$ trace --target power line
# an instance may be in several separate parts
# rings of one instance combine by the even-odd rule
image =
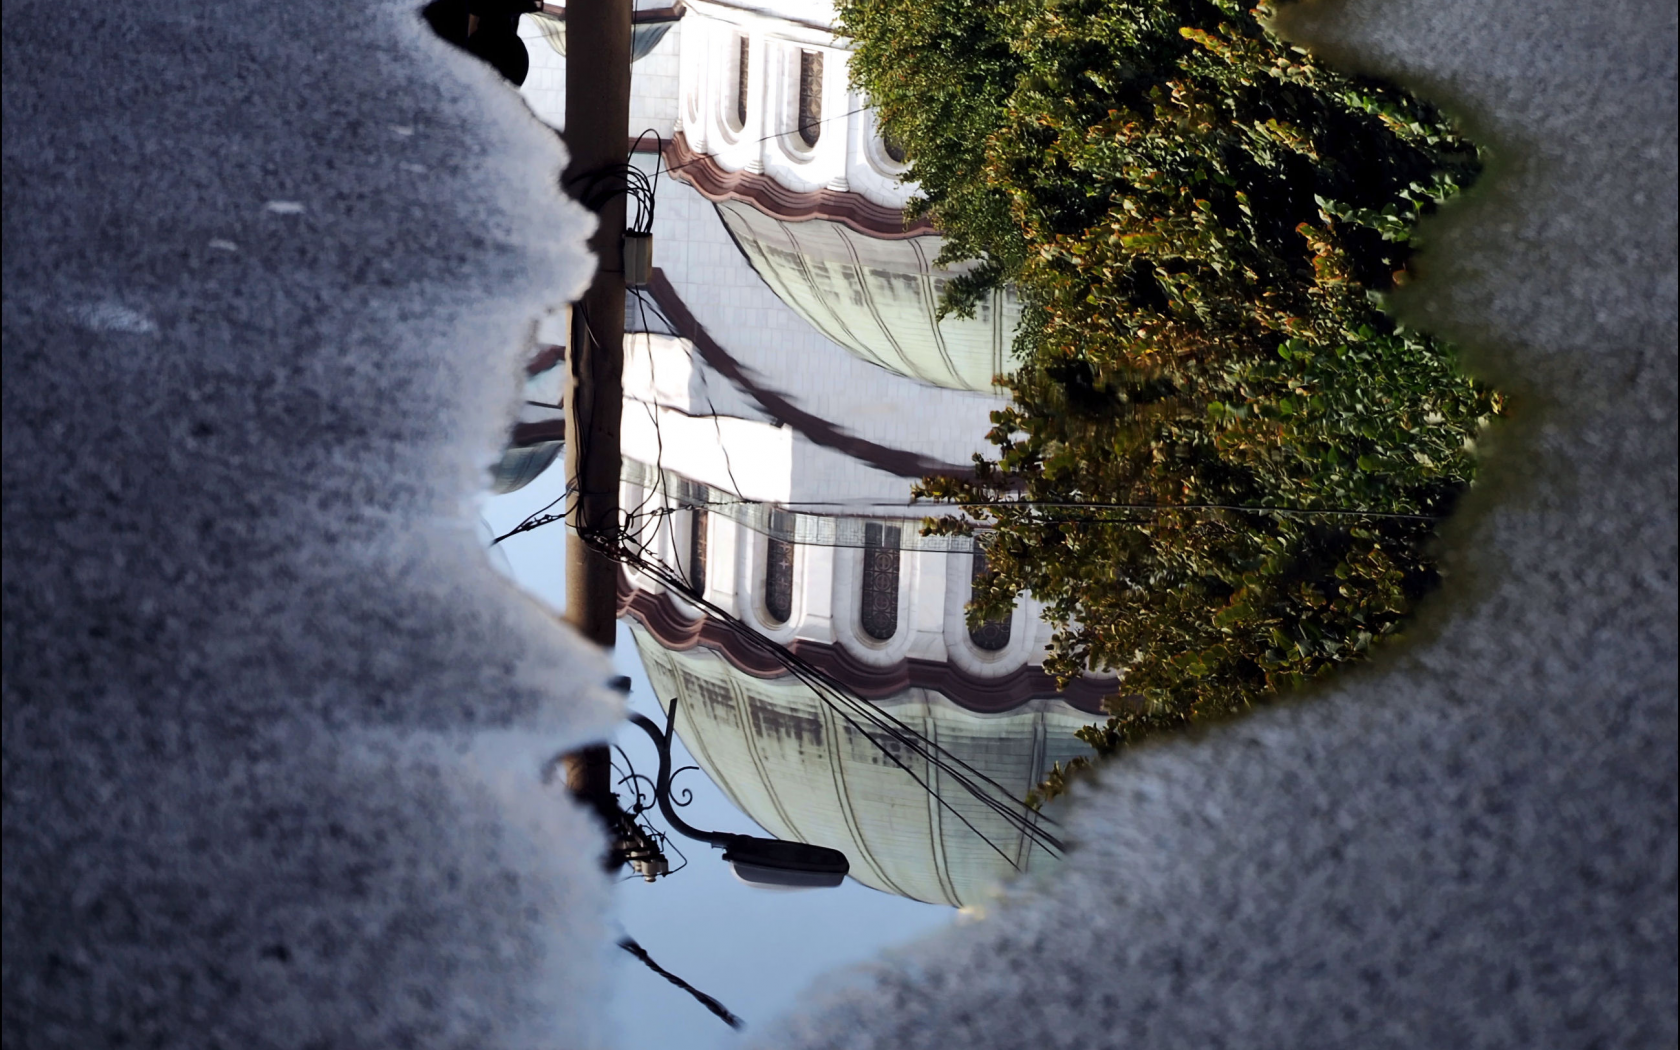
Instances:
[[[1160,513],[1187,511],[1210,512],[1232,512],[1302,516],[1326,516],[1427,521],[1442,521],[1445,516],[1344,508],[1308,508],[1208,503],[1156,504],[1110,502],[1006,499],[986,502],[953,500],[933,503],[846,501],[770,501],[740,497],[714,501],[710,505],[768,505],[782,508],[811,507],[912,509],[919,506],[929,509],[1004,509],[1017,507],[1030,508],[1123,510]],[[1085,518],[1044,520],[1106,520]]]
[[[694,159],[675,165],[669,165],[665,167],[665,172],[673,172],[709,160],[715,160],[713,153],[698,154]],[[821,118],[816,124],[821,125],[834,120],[838,120],[867,111],[872,107],[862,106],[834,116]],[[751,141],[750,144],[757,144],[785,137],[793,132],[784,131],[770,134]]]
[[[1060,852],[1062,843],[1039,825],[1053,822],[1010,796],[1001,785],[895,717],[848,693],[839,683],[699,595],[692,583],[648,555],[634,527],[655,495],[650,494],[634,512],[624,515],[606,535],[589,522],[577,521],[577,536],[600,553],[641,570],[668,588],[688,594],[730,628],[769,652],[844,720],[940,804],[1013,867],[1021,866],[903,761],[885,741],[890,738],[950,778],[1035,845]],[[585,205],[594,208],[622,191],[638,205],[632,230],[651,232],[657,184],[663,158],[662,137],[652,178],[628,161],[592,172],[570,187]],[[577,506],[562,506],[560,513],[550,513],[556,505],[584,495],[570,479],[564,493],[493,542],[567,518]],[[658,973],[687,990],[734,1027],[740,1020],[711,998],[660,967],[628,937],[620,945]],[[668,518],[672,512],[663,461],[663,438],[657,413],[648,405],[658,442],[656,467],[666,504],[653,513]],[[580,412],[573,431],[578,461],[588,461],[586,446],[594,422]],[[601,346],[586,312],[580,312],[581,330],[596,347]],[[826,123],[864,111],[865,106],[822,120]],[[708,387],[706,394],[721,441],[721,429]],[[635,295],[645,323],[646,301],[638,290]],[[725,448],[726,465],[733,484],[739,489]],[[987,792],[988,786],[1008,802]],[[767,135],[759,143],[779,136]]]
[[[649,969],[690,994],[711,1012],[733,1028],[739,1030],[745,1026],[745,1022],[730,1011],[714,997],[699,990],[685,980],[660,966],[633,938],[626,936],[617,941],[618,946],[644,963]]]
[[[1039,826],[1039,822],[1056,824],[1014,797],[997,782],[887,712],[852,695],[844,686],[782,645],[769,639],[723,608],[695,593],[676,572],[622,543],[614,550],[600,548],[605,555],[638,569],[670,589],[683,593],[686,599],[778,661],[852,727],[1010,865],[1019,869],[1020,865],[902,761],[878,736],[893,740],[947,776],[1028,840],[1048,851],[1062,852],[1063,843]],[[859,724],[859,719],[872,725],[874,733]]]

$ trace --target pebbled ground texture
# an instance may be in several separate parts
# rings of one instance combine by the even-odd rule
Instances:
[[[593,264],[581,246],[591,221],[556,192],[561,149],[495,74],[433,40],[408,4],[55,5],[7,0],[4,11],[4,1042],[7,1047],[504,1047],[599,1045],[606,883],[593,860],[601,844],[580,814],[540,784],[542,761],[615,721],[605,662],[488,568],[471,503],[511,421],[534,320],[581,288]]]

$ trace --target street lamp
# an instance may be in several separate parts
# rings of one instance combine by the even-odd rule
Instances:
[[[840,885],[849,871],[849,862],[844,854],[834,849],[798,842],[730,833],[702,831],[689,825],[678,816],[670,799],[672,734],[677,710],[677,699],[671,699],[666,729],[662,729],[650,719],[638,713],[630,714],[630,721],[649,735],[658,751],[659,763],[654,793],[661,812],[668,824],[680,834],[724,850],[723,859],[730,863],[736,877],[749,885],[781,889],[826,888]]]

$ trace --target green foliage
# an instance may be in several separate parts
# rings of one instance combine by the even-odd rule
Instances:
[[[1021,13],[1009,5],[977,4],[964,0],[884,3],[854,0],[840,4],[840,24],[857,42],[851,65],[854,80],[868,91],[880,121],[902,145],[912,164],[908,179],[919,183],[920,195],[906,211],[934,214],[947,240],[941,263],[974,258],[986,261],[976,277],[957,280],[947,292],[947,305],[967,313],[979,295],[1017,272],[1025,257],[1025,245],[1011,217],[1008,189],[977,176],[985,166],[988,138],[1008,119],[1007,100],[1022,66],[1009,44]]]
[[[1238,711],[1363,654],[1389,634],[1436,577],[1423,545],[1472,476],[1475,435],[1499,411],[1498,397],[1458,373],[1450,346],[1399,326],[1381,310],[1382,293],[1404,279],[1414,221],[1476,177],[1478,157],[1436,110],[1387,84],[1330,71],[1265,28],[1266,14],[1223,0],[1011,0],[988,6],[952,0],[850,0],[840,14],[855,43],[854,78],[908,154],[925,209],[948,238],[945,260],[984,260],[946,304],[961,311],[986,287],[1012,281],[1026,301],[1010,407],[993,415],[996,458],[978,457],[973,479],[927,478],[920,494],[961,506],[965,513],[928,522],[932,532],[985,532],[991,577],[977,587],[972,617],[998,616],[1022,590],[1044,602],[1056,632],[1046,667],[1065,680],[1089,668],[1122,673],[1108,723],[1080,733],[1102,755],[1162,730]]]

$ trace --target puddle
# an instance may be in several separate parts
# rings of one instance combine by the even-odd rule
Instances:
[[[1113,244],[1140,245],[1109,281],[1130,289],[1152,265],[1166,297],[1150,318],[1084,308],[1065,276],[1103,243],[1070,241],[1019,267],[1042,291],[1033,302],[978,261],[940,265],[943,238],[931,222],[903,218],[916,188],[902,182],[930,125],[899,108],[908,135],[887,136],[856,89],[827,4],[784,4],[767,13],[708,3],[673,8],[637,5],[629,129],[650,202],[654,269],[625,302],[617,663],[645,729],[629,726],[613,741],[615,869],[626,949],[615,1015],[627,1045],[729,1045],[728,1014],[758,1023],[786,1010],[819,975],[984,910],[999,884],[1022,874],[1051,879],[1064,846],[1053,798],[1070,768],[1153,735],[1238,714],[1382,648],[1436,581],[1428,540],[1470,478],[1476,433],[1498,412],[1498,397],[1457,377],[1442,346],[1386,325],[1367,298],[1404,282],[1409,221],[1451,188],[1423,179],[1382,215],[1326,199],[1298,230],[1315,277],[1281,268],[1231,292],[1261,319],[1192,320],[1193,268],[1146,255],[1147,245],[1179,233],[1113,224]],[[500,568],[556,609],[565,607],[564,381],[570,332],[560,317],[543,322],[516,426],[483,510]],[[566,32],[562,9],[524,4],[513,48],[507,23],[458,41],[513,79],[540,120],[564,126]],[[1294,124],[1254,122],[1281,191],[1319,159]],[[1053,351],[1111,323],[1139,345],[1135,367]],[[1256,195],[1193,202],[1209,237],[1277,204]],[[1419,115],[1362,81],[1345,89],[1402,137]],[[1320,312],[1272,297],[1271,279],[1353,298]],[[1024,325],[1039,360],[1007,390]],[[1188,37],[1225,62],[1242,35]],[[468,6],[434,4],[427,17],[454,26]],[[1458,180],[1474,178],[1473,155],[1453,146]],[[674,726],[667,784],[655,745]],[[1064,173],[1068,186],[1090,176],[1083,155]],[[1230,351],[1242,339],[1261,339],[1267,354]],[[967,312],[941,312],[951,293],[967,296]],[[1325,335],[1329,316],[1348,326],[1340,344]],[[1115,140],[1136,133],[1111,111]]]

